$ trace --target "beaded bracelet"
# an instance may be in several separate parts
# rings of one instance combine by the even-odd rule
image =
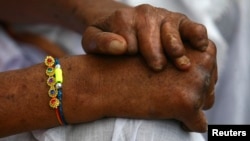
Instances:
[[[63,124],[66,125],[67,125],[67,123],[64,117],[63,111],[62,100],[63,93],[62,92],[63,75],[60,63],[58,59],[55,59],[55,73],[56,83],[56,87],[58,94],[57,96],[60,102],[59,107],[59,113],[61,114],[59,114]]]
[[[55,109],[56,115],[58,120],[61,125],[67,125],[67,123],[64,117],[62,105],[62,87],[63,79],[62,70],[58,59],[55,59],[51,56],[47,56],[44,62],[47,67],[46,72],[47,77],[48,75],[47,84],[50,88],[48,92],[49,97],[51,98],[49,102],[49,106],[53,109]],[[55,66],[55,67],[52,66],[56,65]]]

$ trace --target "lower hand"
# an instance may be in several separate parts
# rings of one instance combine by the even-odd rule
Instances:
[[[131,57],[93,56],[89,55],[84,56],[85,59],[76,57],[66,59],[69,65],[61,64],[65,67],[65,80],[64,91],[70,91],[71,99],[63,103],[72,103],[73,108],[68,107],[70,111],[78,114],[66,114],[70,123],[77,120],[77,123],[84,121],[90,121],[105,117],[121,117],[132,118],[155,119],[176,119],[183,123],[190,131],[205,132],[207,128],[207,122],[203,110],[211,108],[214,102],[214,87],[217,80],[216,49],[214,43],[210,42],[208,46],[204,52],[197,51],[185,44],[186,50],[186,56],[190,58],[192,64],[189,70],[181,72],[169,62],[164,70],[157,73],[146,68],[140,57],[137,56]]]

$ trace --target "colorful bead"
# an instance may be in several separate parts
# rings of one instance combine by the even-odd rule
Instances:
[[[60,89],[58,89],[58,99],[61,100],[62,100],[62,90]]]
[[[60,83],[56,83],[56,89],[58,89],[62,88],[62,84]]]
[[[57,118],[60,124],[63,125],[67,125],[67,123],[64,117],[62,103],[62,91],[63,75],[59,60],[54,58],[50,56],[47,56],[44,62],[47,67],[46,71],[46,75],[50,77],[47,79],[47,83],[50,88],[48,92],[49,97],[51,97],[51,98],[49,102],[49,106],[54,109],[55,109]],[[55,67],[52,66],[56,65],[55,66]]]
[[[54,109],[58,107],[60,104],[60,103],[59,99],[58,99],[54,97],[55,98],[52,98],[49,102],[50,107]]]
[[[47,80],[47,85],[50,86],[54,86],[56,83],[56,81],[54,77],[52,76],[50,76]]]
[[[56,64],[55,67],[56,68],[61,68],[60,64]]]
[[[59,59],[56,58],[55,61],[56,66],[58,64],[60,64]]]
[[[53,67],[48,67],[46,70],[46,75],[48,76],[52,76],[56,73],[55,72]]]
[[[50,87],[50,88],[48,92],[49,97],[54,98],[52,97],[57,97],[58,93],[54,86]]]
[[[55,68],[55,73],[56,83],[62,83],[63,81],[62,69],[60,68]]]
[[[44,62],[46,66],[50,67],[54,65],[55,61],[55,60],[52,56],[48,56],[46,57]]]

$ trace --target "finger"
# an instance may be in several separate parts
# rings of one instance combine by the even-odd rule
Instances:
[[[209,77],[206,78],[205,82],[207,82],[205,88],[206,86],[206,91],[205,100],[203,108],[205,110],[209,109],[213,106],[215,98],[214,91],[216,82],[217,82],[218,77],[218,73],[216,59],[216,48],[215,44],[211,41],[209,41],[209,44],[206,50],[205,55],[206,53],[205,57],[203,57],[204,62],[205,62],[204,66],[209,70],[211,71],[207,72],[210,74]]]
[[[192,116],[192,118],[190,118],[183,122],[184,126],[183,126],[185,130],[189,131],[200,132],[206,132],[207,130],[207,122],[204,112],[200,111],[199,111],[196,116]]]
[[[211,108],[214,104],[215,98],[215,94],[213,89],[211,92],[210,92],[206,95],[206,99],[203,107],[203,110],[207,110]]]
[[[182,70],[188,69],[191,65],[189,58],[186,56],[185,55],[185,49],[180,36],[177,26],[169,22],[165,22],[162,26],[161,31],[161,39],[164,46],[164,48],[167,54],[173,61],[176,67]]]
[[[87,28],[83,35],[82,44],[84,50],[88,53],[94,53],[107,54],[116,55],[125,54],[127,49],[127,45],[126,41],[122,36],[112,33],[108,32],[104,32],[101,30],[95,27],[92,26]]]
[[[137,40],[136,36],[135,31],[132,30],[132,29],[129,29],[125,30],[120,30],[116,33],[122,36],[126,41],[127,45],[127,52],[126,50],[127,54],[128,54],[132,55],[138,53],[138,47]]]
[[[209,44],[205,51],[200,54],[201,55],[203,56],[198,56],[191,58],[197,63],[204,67],[207,73],[212,74],[212,72],[215,68],[216,64],[217,66],[216,59],[216,49],[215,44],[211,41],[209,41]],[[198,59],[200,58],[202,57],[202,59]]]
[[[139,26],[138,34],[139,48],[141,53],[144,57],[151,68],[157,71],[162,70],[165,65],[166,65],[167,61],[166,57],[165,56],[164,51],[162,48],[160,37],[160,30],[158,24],[154,23],[147,23],[148,22],[154,22],[152,21],[147,21],[146,24],[145,23],[140,25]]]
[[[209,109],[214,105],[215,97],[215,85],[217,81],[217,76],[218,70],[217,72],[217,67],[216,64],[213,72],[212,75],[211,83],[207,94],[205,98],[205,102],[203,108],[204,110],[208,110]]]
[[[209,40],[208,43],[208,47],[206,48],[206,52],[213,58],[215,58],[211,60],[214,61],[216,64],[216,61],[217,49],[215,43],[213,41]]]
[[[186,41],[190,42],[191,46],[198,50],[203,51],[207,48],[208,44],[208,39],[206,27],[201,24],[195,23],[190,20],[187,18],[185,18],[180,24],[179,31],[180,29],[181,36],[183,40],[188,40]]]

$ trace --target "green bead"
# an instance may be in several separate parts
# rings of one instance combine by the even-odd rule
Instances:
[[[54,74],[54,68],[52,67],[48,67],[46,71],[46,74],[49,76],[53,76]]]

